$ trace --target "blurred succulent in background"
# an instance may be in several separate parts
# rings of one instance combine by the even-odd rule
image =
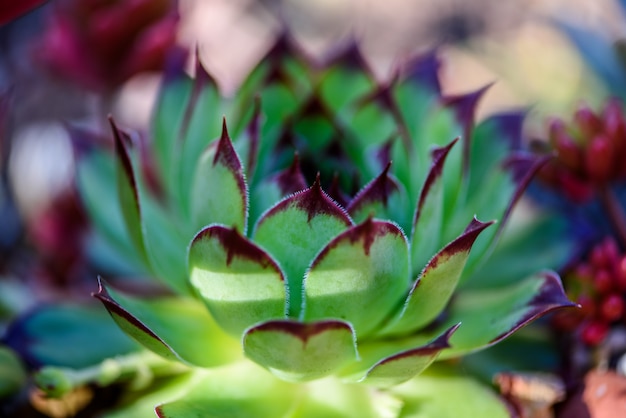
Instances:
[[[571,123],[556,118],[549,122],[548,142],[536,141],[533,145],[538,152],[554,152],[556,156],[539,174],[536,187],[532,188],[538,202],[544,205],[554,207],[567,216],[580,238],[598,243],[606,234],[614,235],[622,245],[626,245],[626,219],[623,208],[625,203],[624,188],[626,177],[622,162],[626,154],[626,122],[622,103],[615,98],[607,101],[601,112],[595,112],[587,106],[581,106],[575,113]]]
[[[55,3],[45,27],[45,31],[36,44],[35,52],[39,61],[53,73],[72,82],[100,92],[107,92],[120,85],[131,77],[141,72],[162,70],[166,57],[176,47],[178,16],[176,0],[135,0],[131,1],[111,0],[63,0]]]
[[[410,61],[388,83],[378,83],[355,47],[349,47],[322,66],[314,65],[284,35],[250,74],[232,100],[221,98],[215,83],[198,61],[194,81],[181,72],[167,74],[154,115],[151,140],[124,132],[111,120],[114,140],[111,149],[88,149],[79,162],[79,187],[86,206],[106,248],[168,285],[177,295],[145,299],[120,292],[104,282],[96,295],[120,327],[145,347],[168,359],[199,367],[178,390],[153,401],[160,416],[175,417],[192,414],[223,416],[420,416],[417,411],[431,408],[431,416],[456,416],[489,409],[490,416],[507,415],[503,405],[480,384],[449,371],[414,379],[438,357],[451,358],[492,345],[544,313],[573,304],[565,298],[559,277],[526,258],[531,277],[503,271],[508,280],[477,290],[459,290],[459,283],[479,280],[482,262],[491,251],[512,208],[532,176],[546,161],[511,151],[518,147],[522,114],[497,115],[474,127],[474,108],[485,89],[463,96],[441,97],[437,75],[438,61],[434,54]],[[62,375],[48,369],[42,387],[53,393]],[[497,228],[474,218],[501,220]],[[482,394],[473,406],[466,403],[477,390]],[[445,381],[454,389],[434,393]],[[450,396],[465,400],[450,406]],[[553,268],[564,260],[556,257]]]
[[[26,0],[18,2],[4,2],[0,7],[0,25],[7,23],[15,19],[46,2],[46,0]]]

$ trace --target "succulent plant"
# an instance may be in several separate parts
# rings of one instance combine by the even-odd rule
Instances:
[[[112,121],[114,153],[90,150],[79,163],[80,188],[89,212],[106,242],[175,290],[177,296],[144,300],[116,290],[103,281],[96,295],[122,329],[149,349],[166,358],[213,370],[200,373],[186,396],[157,408],[160,416],[188,416],[192,412],[217,416],[321,416],[412,416],[408,406],[425,387],[413,379],[438,358],[454,357],[495,344],[538,316],[572,304],[565,298],[558,275],[544,271],[497,289],[458,291],[459,283],[469,278],[492,248],[513,205],[532,175],[545,161],[511,153],[519,139],[520,113],[501,115],[474,126],[474,108],[485,89],[463,96],[441,98],[436,71],[439,63],[434,55],[412,61],[388,83],[378,83],[354,47],[317,68],[282,37],[246,80],[234,100],[221,99],[215,83],[199,63],[195,81],[179,73],[167,75],[156,111],[150,143],[123,131]],[[401,389],[378,391],[410,380],[419,389],[412,396]],[[498,229],[478,220],[475,216],[502,220]],[[390,402],[368,400],[373,393]],[[401,413],[396,399],[405,403]]]

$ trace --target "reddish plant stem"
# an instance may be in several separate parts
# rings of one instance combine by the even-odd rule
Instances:
[[[626,215],[622,209],[621,205],[613,191],[612,191],[608,185],[599,187],[599,192],[600,200],[609,217],[609,218],[615,229],[619,240],[623,248],[626,248]]]

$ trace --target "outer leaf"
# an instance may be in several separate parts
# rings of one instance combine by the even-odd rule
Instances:
[[[298,399],[298,387],[277,379],[259,367],[248,362],[239,362],[231,366],[208,370],[196,379],[188,392],[177,400],[160,405],[156,409],[157,416],[164,418],[218,418],[287,417],[289,412]]]
[[[178,196],[180,196],[180,203],[186,214],[190,212],[189,204],[191,200],[191,187],[197,163],[203,151],[212,139],[218,137],[220,130],[220,117],[223,113],[220,105],[221,100],[216,82],[205,69],[196,53],[196,74],[190,99],[187,106],[185,117],[185,122],[181,128],[180,138],[175,138],[177,143],[176,149],[179,149],[180,157],[173,163],[176,168],[175,173],[179,174]]]
[[[362,358],[360,362],[342,372],[342,374],[347,375],[349,380],[354,380],[381,387],[389,387],[407,381],[424,371],[437,357],[441,351],[449,347],[449,339],[461,324],[456,324],[445,331],[434,339],[428,342],[422,337],[413,337],[397,340],[386,340],[366,342],[358,347]]]
[[[288,311],[290,317],[295,318],[299,317],[302,306],[302,283],[305,272],[315,256],[331,239],[351,225],[352,221],[344,211],[321,190],[319,175],[313,186],[306,190],[288,197],[270,209],[259,219],[254,236],[254,240],[271,254],[279,263],[286,275],[288,282],[289,294]]]
[[[387,334],[405,334],[419,329],[434,320],[443,310],[453,293],[458,283],[473,244],[479,234],[493,222],[483,223],[475,219],[468,225],[464,233],[445,247],[431,259],[414,285],[401,312],[382,333]]]
[[[121,250],[122,255],[128,260],[145,262],[137,252],[126,228],[117,191],[116,182],[115,162],[112,156],[99,152],[93,152],[80,156],[77,162],[77,173],[76,177],[82,203],[84,204],[97,231],[107,243],[116,248]]]
[[[413,221],[413,227],[411,243],[411,253],[412,271],[419,271],[439,248],[442,237],[443,207],[443,188],[442,171],[447,157],[452,147],[458,142],[457,138],[444,147],[433,149],[432,154],[433,162],[420,193]]]
[[[141,212],[138,193],[137,184],[129,154],[124,143],[123,135],[116,126],[112,118],[109,119],[113,131],[115,144],[115,149],[117,165],[117,182],[118,192],[122,215],[131,239],[140,254],[145,257],[145,251],[144,240],[141,225]]]
[[[179,178],[175,169],[177,165],[176,159],[181,156],[177,151],[179,138],[186,122],[185,117],[186,107],[180,104],[189,102],[193,88],[193,82],[181,69],[177,69],[171,74],[167,74],[159,94],[158,105],[152,119],[152,129],[154,140],[155,157],[161,178],[170,196],[177,196],[175,189],[179,187],[178,183]]]
[[[354,332],[347,322],[333,320],[304,323],[287,320],[280,321],[269,321],[253,327],[246,332],[243,342],[245,355],[257,363],[267,368],[279,378],[290,381],[306,381],[320,378],[331,374],[348,362],[356,360],[357,356],[356,343]]]
[[[559,308],[577,306],[566,298],[560,279],[556,274],[551,272],[544,272],[528,278],[520,282],[502,289],[483,291],[469,291],[461,293],[454,301],[450,309],[449,316],[442,328],[462,319],[463,325],[451,339],[452,348],[443,352],[442,357],[449,358],[473,351],[495,344],[530,322],[547,313]]]
[[[226,123],[224,119],[222,135],[216,146],[210,146],[202,156],[197,167],[192,188],[192,203],[191,212],[194,228],[197,229],[213,223],[219,223],[238,228],[245,233],[248,201],[247,190],[241,164],[228,135]]]
[[[566,221],[558,216],[550,216],[528,219],[517,219],[508,223],[502,234],[502,238],[496,245],[493,253],[470,274],[460,285],[465,289],[487,289],[512,284],[521,280],[544,268],[559,271],[572,259],[572,255],[579,253],[578,242],[570,238],[571,230]]]
[[[432,367],[418,377],[402,385],[392,388],[391,392],[403,400],[404,405],[399,418],[443,418],[476,417],[510,418],[511,417],[502,399],[497,396],[490,388],[469,377],[440,370],[435,371]]]
[[[192,242],[189,251],[189,271],[191,283],[199,292],[217,322],[232,335],[241,336],[244,330],[255,323],[269,319],[284,318],[286,307],[286,289],[283,273],[274,260],[263,250],[240,234],[237,230],[216,225],[210,226],[198,233]]]
[[[99,292],[93,295],[102,302],[120,328],[138,342],[152,351],[168,359],[176,360],[202,367],[207,367],[224,364],[240,357],[240,350],[236,340],[231,339],[218,327],[202,305],[191,299],[183,298],[165,298],[149,301],[138,300],[113,291],[101,281]]]
[[[142,193],[143,210],[142,214],[144,241],[148,258],[154,275],[169,286],[179,294],[189,295],[191,290],[188,281],[186,271],[186,248],[191,238],[175,220],[170,212],[147,193]]]
[[[304,288],[305,292],[304,319],[336,318],[350,322],[354,328],[358,336],[362,338],[377,328],[380,323],[398,304],[406,294],[410,281],[408,251],[408,243],[402,231],[394,224],[382,221],[375,221],[370,219],[345,231],[332,240],[320,253],[313,262],[305,278]]]
[[[130,353],[138,348],[109,318],[105,310],[97,306],[82,306],[65,304],[42,306],[20,317],[10,325],[3,337],[3,342],[17,352],[30,367],[37,367],[47,365],[80,369],[97,364],[107,358]]]
[[[166,418],[192,418],[196,417],[209,418],[265,417],[280,418],[296,417],[301,418],[396,418],[402,406],[400,400],[385,393],[373,390],[365,385],[346,385],[333,378],[320,379],[306,384],[292,384],[278,379],[251,362],[239,362],[231,366],[208,370],[202,373],[196,373],[191,379],[187,378],[188,391],[178,396],[178,400],[168,401],[156,408],[158,416]],[[129,415],[137,409],[128,409]]]
[[[155,405],[170,402],[180,398],[199,383],[203,375],[200,373],[196,372],[194,373],[185,373],[169,379],[165,379],[154,382],[145,390],[139,391],[139,393],[130,390],[126,390],[118,404],[113,410],[103,412],[103,418],[155,418]]]
[[[303,393],[299,404],[294,410],[290,417],[307,418],[352,418],[356,417],[363,418],[396,418],[402,407],[401,400],[381,391],[376,390],[365,385],[346,384],[333,377],[312,381],[305,385],[300,384]]]

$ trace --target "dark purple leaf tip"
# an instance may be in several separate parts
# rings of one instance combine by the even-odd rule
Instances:
[[[459,138],[456,138],[447,145],[443,147],[437,147],[431,151],[432,164],[429,171],[420,194],[414,220],[414,226],[416,225],[421,214],[423,206],[430,191],[437,180],[441,177],[446,158],[454,145],[458,142]]]
[[[235,257],[248,260],[253,261],[265,268],[269,266],[277,272],[281,272],[280,268],[272,258],[262,249],[255,245],[242,235],[239,232],[236,228],[229,228],[219,225],[212,225],[200,231],[194,238],[192,242],[192,246],[196,243],[205,239],[216,239],[227,252],[227,256],[226,265],[229,266]],[[283,274],[280,273],[281,280],[284,280]]]
[[[392,162],[388,162],[381,174],[363,188],[350,203],[347,208],[348,213],[353,214],[368,204],[380,202],[387,208],[389,197],[394,191],[398,191],[399,187],[396,181],[389,177],[389,170]]]
[[[422,55],[414,57],[406,63],[403,67],[404,78],[409,81],[414,82],[421,86],[424,86],[431,89],[437,94],[441,94],[441,86],[439,76],[439,70],[441,66],[441,61],[437,55],[437,51],[433,49]]]
[[[319,334],[330,331],[339,330],[345,330],[352,333],[352,329],[347,323],[339,321],[331,320],[321,321],[309,323],[304,323],[291,320],[277,320],[266,322],[251,328],[246,335],[251,335],[257,332],[281,332],[298,338],[305,346],[309,339]]]
[[[137,186],[129,154],[128,155],[127,144],[130,140],[129,136],[118,128],[112,116],[109,115],[108,119],[112,129],[114,137],[114,147],[116,156],[121,165],[125,175],[127,178],[132,188],[136,207],[139,209]]]
[[[352,70],[362,71],[367,74],[371,74],[371,72],[368,64],[360,50],[357,39],[352,38],[344,45],[342,45],[340,50],[329,54],[330,58],[326,60],[325,67],[344,66]]]
[[[516,183],[516,188],[500,221],[498,234],[502,233],[504,226],[508,220],[513,209],[534,177],[539,171],[543,167],[553,158],[551,155],[539,157],[522,152],[515,152],[506,159],[503,163],[503,167],[511,172]]]
[[[254,99],[254,105],[252,118],[246,129],[250,143],[250,149],[247,164],[247,169],[250,176],[253,174],[256,167],[258,156],[259,139],[261,115],[261,99],[258,94]]]
[[[491,225],[496,221],[482,222],[475,218],[473,219],[461,235],[447,245],[431,259],[426,268],[427,269],[431,269],[436,267],[438,263],[446,259],[455,254],[466,252],[470,251],[473,244],[481,232]]]
[[[196,46],[195,51],[195,71],[196,73],[195,78],[195,82],[194,89],[200,90],[207,85],[211,85],[217,87],[216,81],[206,69],[200,57],[200,53],[198,45]]]
[[[131,314],[114,300],[106,289],[106,282],[98,275],[98,291],[92,294],[93,297],[101,301],[107,310],[111,315],[115,314],[121,317],[148,335],[168,348],[166,343],[151,330],[134,316]]]
[[[402,352],[384,359],[376,365],[380,365],[405,358],[409,358],[417,356],[421,357],[434,355],[445,349],[450,347],[450,343],[449,341],[452,336],[461,325],[461,323],[452,326],[432,341],[424,346]]]
[[[229,136],[225,117],[223,120],[222,133],[217,145],[217,149],[213,163],[215,165],[219,163],[227,167],[233,172],[238,173],[241,171],[242,167],[231,140]],[[242,189],[244,189],[246,185],[241,184]],[[241,179],[242,183],[243,179]]]
[[[280,202],[266,213],[260,221],[261,222],[268,217],[278,212],[283,211],[293,206],[306,212],[308,223],[316,216],[321,215],[326,215],[334,217],[342,221],[347,226],[352,226],[352,221],[345,211],[322,190],[320,180],[320,175],[318,172],[315,182],[310,188],[296,193]]]
[[[527,324],[544,315],[558,309],[579,307],[579,305],[569,300],[563,288],[560,277],[555,273],[551,271],[546,271],[541,274],[543,277],[543,282],[538,291],[529,303],[527,303],[528,311],[524,313],[524,316],[505,333],[498,336],[491,341],[490,344],[496,343],[504,339],[518,330]]]
[[[280,189],[281,193],[284,195],[292,194],[303,190],[307,188],[306,180],[303,175],[300,166],[299,156],[296,151],[291,165],[286,169],[279,173],[274,178],[274,180]]]
[[[442,99],[443,105],[453,110],[456,117],[463,129],[463,172],[469,171],[470,151],[470,145],[473,132],[475,113],[478,104],[484,93],[494,84],[491,83],[475,91],[463,95],[449,96]]]
[[[320,253],[316,258],[311,268],[315,267],[334,248],[344,241],[349,240],[351,244],[362,242],[364,252],[368,257],[372,246],[377,237],[394,234],[403,237],[403,233],[397,225],[387,221],[378,221],[374,220],[369,216],[365,221],[343,232],[333,239]]]

